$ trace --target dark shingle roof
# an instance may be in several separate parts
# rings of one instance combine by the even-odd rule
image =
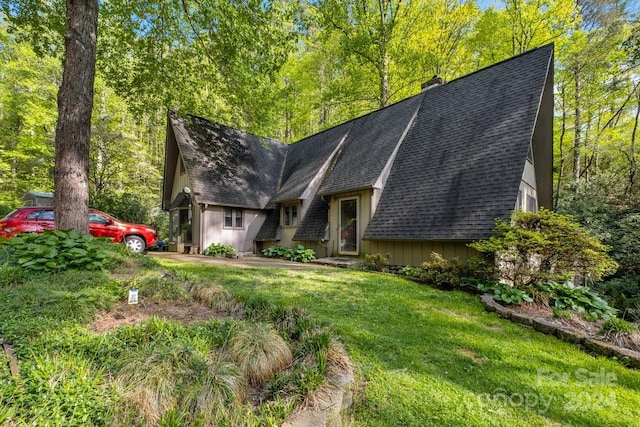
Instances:
[[[304,218],[293,238],[294,241],[302,241],[306,240],[311,241],[315,241],[322,240],[325,235],[328,222],[328,203],[321,199],[321,197],[316,197],[312,200]]]
[[[326,161],[330,159],[331,154],[352,126],[352,122],[348,122],[314,135],[293,144],[289,145],[281,180],[281,186],[272,201],[278,202],[297,199],[301,196]]]
[[[254,240],[259,241],[265,241],[276,240],[277,236],[278,229],[280,225],[280,209],[271,209],[267,214],[267,216],[263,224],[257,234]]]
[[[412,117],[420,105],[423,94],[419,94],[355,120],[354,125],[345,142],[338,161],[318,192],[322,195],[333,194],[359,189],[371,188],[379,177]]]
[[[267,138],[262,138],[223,126],[195,116],[179,117],[171,111],[169,117],[173,127],[177,143],[188,173],[195,200],[199,203],[205,203],[259,209],[264,209],[268,204],[277,187],[279,174],[285,157],[286,145]]]
[[[426,240],[470,240],[488,237],[493,230],[495,217],[506,218],[514,207],[547,75],[552,64],[553,47],[549,45],[529,52],[435,88],[427,90],[414,125],[400,148],[376,211],[365,233],[365,239]]]

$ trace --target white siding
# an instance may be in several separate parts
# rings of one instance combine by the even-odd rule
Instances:
[[[516,203],[515,210],[527,210],[527,200],[529,197],[536,200],[536,206],[538,205],[537,201],[538,199],[535,173],[535,169],[533,163],[527,159],[519,189],[519,197]]]

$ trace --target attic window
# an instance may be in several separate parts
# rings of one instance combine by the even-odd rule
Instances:
[[[225,207],[224,210],[224,229],[243,229],[243,213],[241,208],[237,208]]]

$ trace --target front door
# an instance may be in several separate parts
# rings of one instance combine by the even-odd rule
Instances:
[[[339,218],[340,222],[339,227],[340,232],[339,251],[340,254],[353,255],[358,255],[359,249],[358,198],[346,198],[339,201]]]

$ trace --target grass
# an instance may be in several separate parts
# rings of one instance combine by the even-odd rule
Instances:
[[[40,272],[23,275],[4,264],[11,261],[10,254],[0,255],[0,336],[11,343],[21,373],[15,376],[9,369],[10,358],[0,351],[0,426],[105,426],[153,425],[172,426],[278,426],[309,394],[322,386],[326,376],[346,360],[331,331],[303,310],[290,307],[278,307],[264,300],[253,298],[245,303],[238,301],[223,287],[184,272],[169,275],[150,257],[130,256],[124,252],[115,270]],[[138,287],[141,303],[134,307],[126,304],[129,287]],[[113,260],[110,250],[121,246],[109,244],[105,249],[107,260]]]
[[[358,426],[514,426],[576,425],[583,426],[627,426],[640,425],[637,413],[640,404],[640,372],[628,369],[616,361],[588,355],[575,346],[501,319],[494,313],[486,313],[476,297],[460,292],[439,291],[398,277],[355,271],[325,269],[292,271],[273,268],[237,268],[163,261],[169,267],[221,286],[243,301],[262,299],[278,305],[304,307],[319,321],[331,323],[345,345],[357,369],[358,382],[351,423]]]

